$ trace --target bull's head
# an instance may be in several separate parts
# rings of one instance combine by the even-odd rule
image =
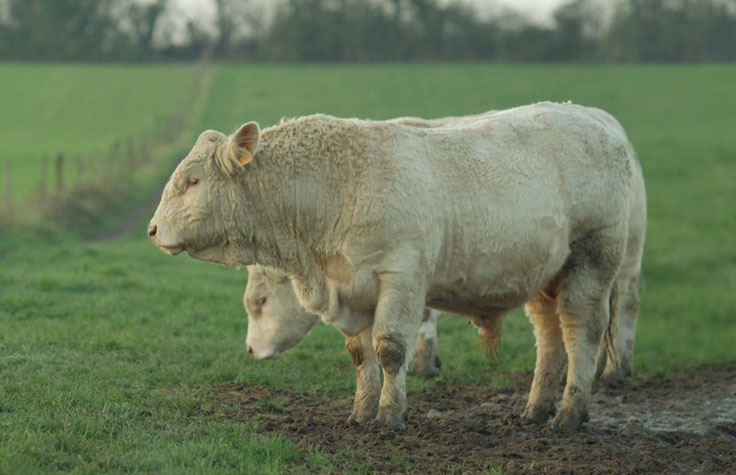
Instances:
[[[152,242],[172,256],[186,250],[194,258],[230,265],[243,263],[233,248],[236,244],[231,240],[248,237],[230,232],[233,220],[238,216],[249,215],[249,210],[241,209],[248,206],[247,200],[235,198],[243,195],[243,181],[235,179],[252,159],[257,149],[260,131],[257,123],[251,122],[244,125],[230,137],[216,131],[209,130],[202,133],[189,153],[176,168],[164,189],[160,203],[148,227],[148,235]],[[253,223],[239,223],[241,229],[246,229]]]

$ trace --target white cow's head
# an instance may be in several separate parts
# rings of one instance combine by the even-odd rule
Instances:
[[[148,237],[160,248],[173,256],[185,250],[194,258],[230,265],[236,265],[248,260],[243,254],[243,247],[249,236],[244,236],[243,230],[253,229],[258,223],[252,222],[257,218],[256,205],[248,201],[242,180],[237,179],[252,159],[258,145],[260,129],[257,123],[251,122],[244,125],[229,138],[217,131],[209,130],[202,133],[189,153],[175,169],[162,194],[162,198],[148,228]],[[240,238],[244,243],[232,242]]]
[[[249,317],[246,343],[249,353],[257,359],[275,358],[302,341],[319,320],[318,316],[311,314],[301,307],[294,292],[290,279],[284,274],[272,268],[251,264],[248,268],[249,277],[244,295],[244,305]]]

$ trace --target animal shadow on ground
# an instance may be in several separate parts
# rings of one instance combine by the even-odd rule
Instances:
[[[593,394],[591,420],[577,433],[561,434],[553,432],[549,425],[537,426],[523,423],[521,416],[532,374],[515,374],[509,387],[497,391],[475,386],[436,384],[428,391],[409,395],[409,417],[406,432],[348,425],[346,419],[352,407],[352,394],[289,390],[235,383],[213,387],[213,394],[228,417],[257,424],[260,432],[282,435],[302,446],[311,446],[335,455],[336,470],[344,471],[367,466],[377,472],[409,471],[424,472],[477,472],[500,469],[505,473],[527,472],[542,473],[736,473],[736,370],[705,369],[674,374],[664,378],[636,377],[617,389],[598,385]]]

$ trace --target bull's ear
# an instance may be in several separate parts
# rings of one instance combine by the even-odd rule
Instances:
[[[255,122],[248,122],[240,127],[229,139],[227,144],[228,152],[241,166],[244,166],[252,160],[257,148],[260,132],[259,124]]]

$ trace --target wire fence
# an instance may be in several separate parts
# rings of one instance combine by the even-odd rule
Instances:
[[[198,115],[206,103],[215,70],[204,61],[195,64],[192,70],[195,78],[191,94],[191,101],[188,114],[176,113],[156,118],[153,126],[138,133],[133,137],[123,137],[112,142],[107,149],[90,154],[78,154],[62,151],[38,157],[35,175],[29,180],[29,169],[19,166],[7,157],[0,157],[0,185],[4,185],[0,206],[0,235],[18,225],[51,224],[72,230],[86,232],[114,217],[130,211],[140,198],[140,193],[149,185],[148,178],[159,180],[163,170],[172,164],[165,162],[184,145],[182,141],[190,131],[192,124],[189,119]]]
[[[49,155],[42,156],[38,161],[38,174],[30,194],[23,192],[23,198],[19,198],[19,189],[15,163],[7,158],[0,169],[3,176],[1,182],[4,186],[4,198],[0,212],[7,220],[18,217],[27,211],[29,207],[38,209],[66,198],[76,190],[89,185],[104,183],[107,179],[125,172],[129,175],[138,168],[152,163],[153,159],[151,151],[158,146],[174,141],[185,125],[185,120],[178,116],[171,116],[158,119],[153,129],[143,132],[134,138],[130,137],[114,141],[106,151],[89,154],[72,154],[62,151]]]

